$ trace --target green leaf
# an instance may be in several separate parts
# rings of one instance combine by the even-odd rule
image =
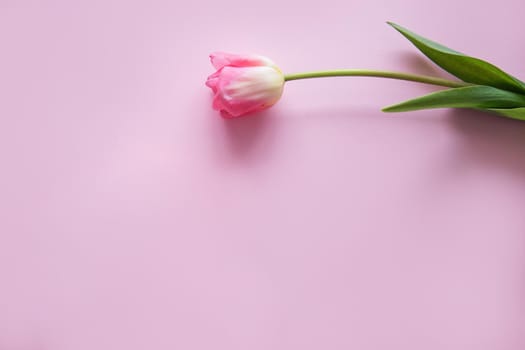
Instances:
[[[521,120],[525,120],[525,107],[519,107],[521,108],[500,109],[496,109],[492,108],[487,110],[509,118]]]
[[[383,111],[388,112],[401,112],[425,109],[442,108],[465,108],[488,109],[508,109],[512,108],[525,107],[525,95],[518,94],[488,86],[481,86],[477,85],[450,89],[440,91],[384,108]]]
[[[416,46],[419,50],[440,67],[463,81],[479,85],[486,85],[496,87],[505,90],[521,93],[525,93],[525,83],[503,71],[499,68],[483,60],[465,55],[416,34],[392,22],[387,22]]]

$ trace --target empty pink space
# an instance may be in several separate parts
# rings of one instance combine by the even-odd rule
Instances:
[[[67,0],[0,0],[0,350],[169,350],[350,350],[525,350],[525,123],[472,111],[438,110],[384,115],[380,108],[436,89],[425,85],[366,78],[343,78],[288,82],[279,103],[256,117],[225,121],[211,108],[212,93],[203,83],[214,70],[207,55],[215,50],[268,55],[287,73],[321,69],[354,68],[386,69],[445,76],[384,21],[391,20],[450,47],[490,61],[524,80],[525,56],[522,0],[480,1],[469,0],[271,1]]]

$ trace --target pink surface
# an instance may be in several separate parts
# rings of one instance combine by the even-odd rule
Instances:
[[[270,56],[287,72],[327,68],[377,68],[436,73],[406,40],[383,22],[389,19],[452,47],[489,60],[524,79],[523,15],[525,4],[522,0],[363,1],[327,0],[320,3],[272,0],[264,2],[224,1],[113,0],[0,0],[0,179],[0,350],[101,350],[112,349],[251,350],[373,350],[520,350],[525,349],[525,124],[475,112],[442,110],[390,115],[380,113],[380,107],[433,90],[429,86],[361,78],[333,79],[289,83],[279,104],[259,117],[225,122],[211,108],[211,93],[203,82],[213,70],[207,58],[210,51],[255,52]]]

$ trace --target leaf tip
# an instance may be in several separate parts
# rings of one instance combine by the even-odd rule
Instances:
[[[386,21],[386,23],[392,27],[397,30],[401,30],[399,29],[402,28],[401,26],[394,22],[390,21]]]
[[[395,105],[390,105],[392,106],[387,106],[381,109],[381,111],[387,113],[391,113],[396,112],[395,107]]]

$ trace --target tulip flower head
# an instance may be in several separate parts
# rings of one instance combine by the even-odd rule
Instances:
[[[210,55],[211,62],[217,71],[208,77],[206,84],[214,92],[213,108],[220,111],[222,116],[226,118],[234,118],[264,110],[274,105],[281,97],[284,85],[284,76],[280,69],[268,58],[256,55],[238,55],[218,52]]]

